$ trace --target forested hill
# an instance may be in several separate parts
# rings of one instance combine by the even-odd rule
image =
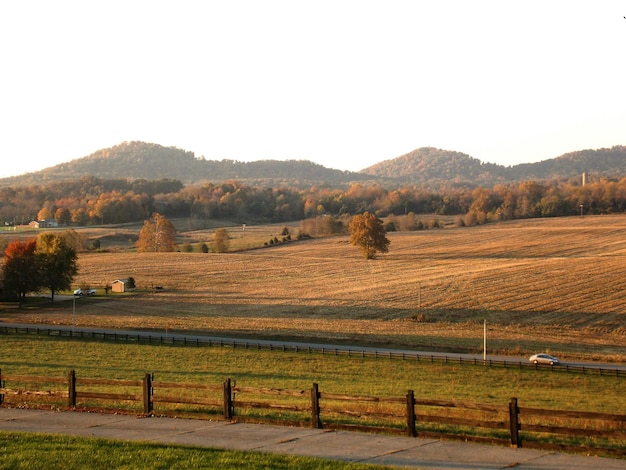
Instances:
[[[448,187],[492,187],[499,183],[535,180],[570,179],[586,171],[591,177],[598,176],[620,179],[626,175],[626,146],[617,146],[607,149],[576,151],[548,160],[509,167],[483,162],[464,153],[427,147],[421,148],[399,157],[383,161],[357,173],[332,169],[306,160],[264,160],[251,162],[206,160],[195,156],[193,152],[142,142],[125,142],[119,145],[41,171],[8,178],[0,179],[0,187],[38,185],[62,181],[76,180],[88,176],[104,179],[178,180],[184,184],[236,180],[266,187],[276,187],[284,184],[302,186],[322,184],[345,185],[356,182],[368,181],[388,186],[411,185],[428,189],[438,189]]]
[[[413,184],[432,184],[436,182],[442,185],[450,184],[467,185],[485,185],[490,186],[506,180],[506,168],[497,164],[483,163],[479,160],[463,153],[428,147],[423,147],[394,159],[384,161],[362,170],[361,173],[376,177],[392,178]]]
[[[541,180],[578,175],[584,172],[595,175],[617,178],[623,178],[626,174],[626,146],[613,146],[615,147],[595,150],[584,150],[567,153],[559,157],[531,164],[520,164],[509,169],[510,177],[516,180],[527,180],[534,179]]]
[[[186,184],[208,181],[246,180],[278,183],[282,181],[299,181],[303,183],[343,183],[368,179],[365,175],[332,169],[304,160],[291,160],[287,161],[267,160],[244,162],[226,159],[221,161],[198,158],[191,152],[172,147],[166,147],[156,144],[133,141],[125,142],[110,148],[100,150],[88,156],[77,159],[36,172],[8,178],[0,179],[0,186],[22,186],[80,179],[85,176],[94,176],[101,179],[139,179],[156,180],[165,178],[178,180]]]
[[[626,176],[626,146],[616,146],[607,149],[585,150],[568,153],[559,157],[539,162],[522,164],[509,167],[483,162],[464,153],[448,151],[429,147],[421,148],[399,157],[381,162],[360,171],[374,178],[379,177],[391,178],[417,185],[449,185],[492,186],[499,183],[532,180],[566,179],[578,176],[585,172],[591,175],[608,177],[620,179]]]

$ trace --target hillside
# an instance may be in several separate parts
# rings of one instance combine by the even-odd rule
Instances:
[[[306,160],[264,160],[249,162],[230,160],[207,160],[195,157],[194,153],[173,147],[135,141],[122,143],[111,148],[99,150],[90,155],[39,171],[9,178],[0,179],[0,187],[38,185],[61,181],[77,180],[86,176],[94,176],[101,179],[138,179],[157,180],[165,178],[180,181],[187,185],[196,183],[235,180],[265,187],[276,187],[282,185],[308,186],[321,184],[342,185],[367,181],[387,186],[412,185],[429,189],[456,187],[491,187],[500,183],[536,180],[569,179],[586,172],[591,176],[600,176],[620,179],[626,175],[626,146],[617,146],[607,149],[574,151],[553,159],[508,167],[491,163],[485,163],[464,153],[428,147],[420,148],[399,157],[383,161],[357,172],[335,170]]]
[[[510,178],[517,180],[528,179],[551,179],[559,177],[564,178],[575,176],[585,172],[591,175],[621,178],[626,175],[626,146],[616,146],[595,150],[589,149],[567,153],[559,157],[531,164],[522,164],[512,167],[508,171]]]
[[[81,253],[75,286],[87,285],[101,290],[107,281],[133,275],[140,290],[163,285],[164,291],[144,294],[135,300],[109,299],[104,309],[99,301],[80,304],[77,320],[81,326],[113,326],[121,328],[159,328],[203,330],[218,335],[289,337],[401,346],[473,350],[482,346],[483,323],[486,318],[490,326],[490,351],[518,354],[547,349],[558,355],[597,354],[623,362],[626,351],[626,249],[623,235],[626,228],[626,215],[611,215],[517,220],[468,228],[389,233],[390,251],[374,262],[367,262],[348,242],[348,236],[328,237],[237,253],[139,253],[117,251]],[[71,320],[66,306],[58,310],[6,309],[1,313],[5,321],[66,323]],[[126,227],[76,229],[93,237],[114,237],[128,241]],[[189,230],[179,235],[195,244],[211,241],[213,230]],[[281,230],[280,225],[247,227],[245,236],[265,238]],[[232,228],[231,237],[243,239],[243,233]]]
[[[506,179],[506,168],[497,164],[485,163],[464,153],[439,149],[430,147],[423,147],[394,159],[384,161],[364,169],[361,173],[376,177],[382,177],[399,180],[412,184],[425,185],[446,185],[455,184],[486,185],[491,186]]]
[[[262,180],[268,184],[284,181],[297,181],[309,183],[345,183],[351,181],[367,179],[364,175],[327,168],[309,161],[299,160],[280,161],[274,160],[266,160],[251,162],[243,162],[232,160],[207,160],[195,157],[194,153],[173,147],[164,147],[157,144],[134,141],[125,142],[107,149],[103,149],[83,158],[76,159],[36,172],[8,178],[0,179],[0,187],[42,184],[58,181],[75,180],[85,176],[95,176],[102,179],[143,179],[154,180],[166,178],[178,180],[186,184],[190,184],[207,181],[248,180]]]
[[[375,178],[382,177],[394,179],[417,185],[449,185],[492,186],[499,183],[533,180],[569,179],[585,172],[594,176],[621,178],[626,175],[626,146],[616,146],[609,149],[585,150],[568,153],[556,158],[534,163],[521,164],[510,167],[483,162],[466,154],[428,147],[421,148],[399,157],[381,162],[365,169],[360,172]]]

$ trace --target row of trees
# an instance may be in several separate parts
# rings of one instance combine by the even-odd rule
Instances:
[[[55,292],[70,289],[73,279],[77,272],[77,256],[76,251],[62,234],[44,233],[33,239],[24,241],[16,240],[8,244],[4,252],[3,279],[3,294],[18,297],[21,306],[29,292],[38,292],[45,288],[50,290],[52,303],[54,300]]]
[[[366,259],[373,259],[378,252],[387,253],[390,242],[386,237],[387,230],[382,220],[368,212],[351,217],[349,222],[348,229],[350,233],[350,243],[358,248],[362,252]],[[137,245],[138,252],[172,252],[177,250],[176,230],[173,224],[163,215],[156,213],[152,218],[145,221],[138,238]],[[219,228],[214,232],[213,247],[215,252],[228,252],[229,240],[228,231],[224,228]],[[331,226],[327,225],[324,234],[340,233],[343,229],[344,225],[342,221],[329,217],[319,218],[306,220],[315,221],[329,221]],[[284,228],[282,235],[286,238],[289,234],[288,228]]]
[[[582,186],[578,178],[565,181],[537,182],[532,181],[498,185],[492,188],[456,188],[434,193],[414,186],[391,189],[378,185],[354,184],[347,188],[336,188],[317,186],[305,189],[283,187],[273,188],[252,187],[235,181],[186,187],[171,181],[133,183],[109,182],[91,178],[64,187],[58,184],[51,188],[0,189],[0,217],[6,224],[27,223],[32,219],[45,220],[55,219],[60,225],[79,225],[135,222],[147,219],[157,212],[169,218],[185,217],[195,219],[252,219],[265,222],[283,222],[299,220],[325,215],[336,217],[370,212],[379,217],[412,213],[469,216],[466,221],[471,224],[492,220],[573,215],[580,213],[581,206],[589,214],[618,213],[626,211],[626,178],[619,180],[602,179]],[[90,190],[87,181],[91,181],[94,185]]]
[[[177,235],[177,231],[173,223],[164,216],[156,212],[151,218],[145,220],[136,244],[138,252],[172,252],[178,250]],[[229,251],[229,232],[224,228],[218,228],[214,233],[212,245],[213,245],[213,251],[221,253]],[[205,243],[200,246],[201,252],[208,252],[210,247]],[[192,246],[183,244],[182,251],[190,251]]]

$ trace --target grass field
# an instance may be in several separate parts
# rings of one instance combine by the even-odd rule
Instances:
[[[87,284],[100,289],[101,295],[76,301],[76,325],[200,331],[226,335],[305,339],[457,351],[482,352],[484,319],[488,325],[488,352],[523,356],[538,351],[550,351],[565,360],[577,358],[624,362],[626,355],[626,215],[523,220],[466,228],[390,233],[390,252],[367,262],[349,242],[347,236],[302,241],[250,251],[223,254],[181,253],[142,254],[123,252],[80,254],[76,285]],[[16,309],[6,307],[0,314],[0,320],[65,324],[72,323],[72,302],[58,302],[55,308]],[[102,287],[116,278],[134,276],[139,289],[136,295],[103,295]],[[163,291],[154,292],[153,286],[163,286]],[[197,232],[181,236],[200,237]]]
[[[523,406],[540,408],[582,410],[621,414],[626,394],[626,380],[612,376],[555,373],[547,369],[505,369],[480,366],[324,355],[211,347],[126,344],[41,337],[5,335],[0,337],[0,365],[3,374],[57,377],[66,377],[69,370],[76,369],[78,377],[140,380],[146,372],[154,375],[157,381],[221,385],[228,376],[237,381],[237,386],[279,389],[308,390],[315,381],[323,392],[361,396],[403,397],[410,388],[419,398],[444,399],[506,405],[511,397],[518,397]]]
[[[233,451],[143,443],[126,442],[104,439],[55,436],[40,434],[0,432],[0,450],[3,456],[0,462],[0,468],[26,470],[48,468],[62,468],[66,470],[81,469],[126,469],[149,468],[154,470],[163,469],[220,469],[224,470],[246,468],[279,470],[284,469],[310,469],[371,470],[389,468],[381,466],[350,463],[340,461],[254,452]]]
[[[453,400],[460,404],[482,403],[505,409],[511,397],[516,397],[522,409],[537,408],[554,410],[587,411],[621,414],[625,406],[626,382],[619,377],[560,373],[545,369],[494,368],[481,366],[339,356],[215,347],[125,344],[41,336],[8,336],[1,337],[0,346],[1,368],[6,388],[27,390],[66,390],[66,383],[38,380],[30,384],[24,375],[63,379],[71,368],[76,370],[80,391],[131,394],[139,393],[139,387],[126,384],[114,386],[81,384],[81,379],[115,379],[139,381],[147,373],[154,374],[155,414],[204,419],[221,419],[220,386],[227,377],[236,382],[238,402],[267,402],[301,406],[302,413],[279,409],[259,409],[236,407],[235,419],[248,421],[267,420],[307,423],[310,418],[308,391],[315,382],[323,395],[332,394],[367,397],[403,398],[408,390],[413,390],[418,400]],[[322,413],[325,424],[366,424],[402,430],[404,425],[404,404],[377,402],[335,402],[330,398],[323,398]],[[173,394],[171,390],[160,388],[159,382],[213,385],[212,391],[180,389],[179,393],[187,397],[210,399],[218,404],[212,407],[196,404],[176,404],[158,401],[160,396]],[[97,398],[79,397],[77,404],[78,410],[142,413],[142,402],[104,401]],[[67,398],[44,394],[7,395],[5,406],[67,408]],[[459,432],[455,426],[439,426],[419,421],[419,431]],[[464,434],[506,438],[506,431],[491,432],[469,427]],[[257,394],[258,389],[301,391],[305,392],[282,396]],[[495,419],[493,414],[476,409],[462,412],[479,420]],[[549,422],[555,426],[580,425],[557,419]],[[594,445],[592,440],[575,438],[575,445]],[[333,406],[352,416],[333,416]],[[379,419],[373,415],[381,412],[396,418]],[[447,416],[453,409],[429,412]],[[609,446],[624,446],[618,439],[609,441]],[[624,424],[616,423],[617,428],[622,429]],[[596,426],[586,421],[585,426]]]

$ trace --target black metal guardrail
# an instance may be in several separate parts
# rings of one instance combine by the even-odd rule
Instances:
[[[302,346],[277,342],[264,341],[220,339],[166,335],[158,335],[146,333],[114,333],[56,328],[0,326],[0,334],[30,335],[60,337],[120,342],[127,342],[157,345],[176,345],[206,347],[224,347],[303,353],[353,357],[410,360],[421,362],[475,365],[508,368],[547,370],[558,372],[589,374],[626,378],[626,370],[619,368],[595,367],[563,364],[552,366],[519,361],[468,358],[456,355],[452,356],[397,351],[383,351],[334,347],[330,346]]]

